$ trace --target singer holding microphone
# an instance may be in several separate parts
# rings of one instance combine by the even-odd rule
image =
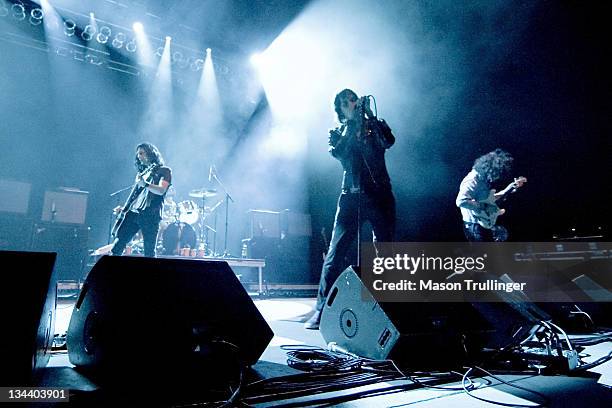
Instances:
[[[306,329],[319,329],[322,309],[333,283],[348,265],[345,259],[355,238],[359,238],[359,231],[364,221],[369,221],[374,232],[373,241],[389,242],[393,240],[395,231],[395,200],[385,162],[385,151],[394,144],[395,138],[386,122],[376,117],[370,107],[370,95],[359,98],[355,92],[349,89],[344,89],[335,96],[334,107],[340,126],[329,131],[329,151],[333,157],[339,160],[344,171],[341,193],[338,202],[330,244],[322,269],[315,312],[305,324]]]
[[[172,172],[170,168],[165,166],[163,158],[157,147],[150,143],[141,143],[136,148],[135,166],[137,173],[132,190],[126,202],[122,207],[118,207],[114,210],[118,215],[113,230],[115,241],[112,251],[112,255],[121,255],[127,244],[140,229],[143,233],[144,255],[148,257],[155,257],[157,240],[162,213],[165,194],[170,186],[172,179]]]

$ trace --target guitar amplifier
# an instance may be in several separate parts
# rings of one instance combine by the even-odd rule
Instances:
[[[25,215],[28,211],[31,188],[31,184],[18,181],[0,179],[0,212],[5,212]]]
[[[85,224],[88,196],[89,192],[72,189],[60,189],[58,190],[46,190],[44,197],[42,216],[42,221],[46,221],[70,224]]]
[[[280,239],[281,235],[281,227],[280,212],[267,210],[259,210],[253,209],[248,211],[250,218],[250,224],[249,226],[250,234],[249,238],[259,237],[263,237]]]

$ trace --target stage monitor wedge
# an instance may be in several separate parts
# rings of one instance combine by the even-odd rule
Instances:
[[[67,336],[67,344],[70,362],[81,369],[90,372],[104,380],[118,380],[135,376],[165,383],[170,378],[204,368],[212,361],[222,364],[254,365],[273,337],[272,331],[227,263],[218,261],[120,256],[104,256],[94,265],[85,282],[72,314]]]
[[[339,346],[359,356],[374,359],[392,359],[404,366],[419,369],[449,369],[460,366],[476,358],[487,348],[501,348],[521,340],[530,335],[542,319],[548,319],[548,315],[531,303],[505,295],[497,302],[482,303],[458,302],[391,302],[377,303],[358,276],[359,268],[352,266],[343,271],[335,282],[324,306],[320,326],[320,331],[326,343],[334,342]]]
[[[0,298],[0,306],[3,316],[0,322],[4,330],[2,345],[2,368],[0,372],[0,386],[22,386],[35,385],[38,376],[49,361],[54,333],[55,316],[56,288],[51,282],[57,254],[50,252],[34,252],[0,251],[0,263],[2,267],[2,285],[4,289]]]

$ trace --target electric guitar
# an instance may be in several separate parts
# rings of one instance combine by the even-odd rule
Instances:
[[[124,221],[127,213],[133,203],[142,191],[144,187],[140,187],[136,181],[125,203],[120,210],[117,215],[115,222],[111,231],[111,235],[114,240],[117,236],[117,232]],[[156,163],[150,165],[141,172],[136,175],[136,180],[143,179],[145,180],[151,177],[152,174],[160,165]]]
[[[479,225],[485,228],[490,229],[495,226],[498,216],[505,213],[505,209],[500,209],[496,202],[505,198],[508,193],[512,193],[524,185],[528,180],[524,177],[514,178],[514,181],[507,186],[498,196],[495,196],[496,190],[491,188],[489,195],[485,200],[479,201],[481,209],[474,211],[474,217]]]

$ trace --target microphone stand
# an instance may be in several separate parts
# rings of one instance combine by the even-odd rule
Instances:
[[[109,217],[108,238],[108,242],[106,243],[110,244],[112,239],[111,235],[114,217],[114,212],[111,211],[110,217]],[[109,195],[110,197],[114,197],[121,193],[130,189],[134,186],[131,185],[129,186],[121,189],[114,192]],[[118,196],[116,201],[117,205],[119,205],[119,201]]]
[[[218,177],[216,171],[212,172],[212,176],[217,182],[225,192],[225,199],[226,203],[225,214],[225,221],[224,244],[224,251],[222,257],[229,257],[230,255],[227,248],[228,228],[228,219],[229,201],[235,202],[231,196],[224,185]],[[215,228],[216,231],[216,225]]]
[[[360,268],[361,244],[361,239],[362,217],[361,213],[362,207],[362,197],[363,191],[362,174],[363,166],[365,159],[363,152],[361,143],[365,143],[366,131],[365,107],[366,101],[362,100],[357,112],[360,116],[358,120],[360,121],[360,128],[357,135],[362,139],[357,139],[357,149],[359,152],[358,178],[359,182],[358,200],[357,215],[357,255],[356,266]]]

